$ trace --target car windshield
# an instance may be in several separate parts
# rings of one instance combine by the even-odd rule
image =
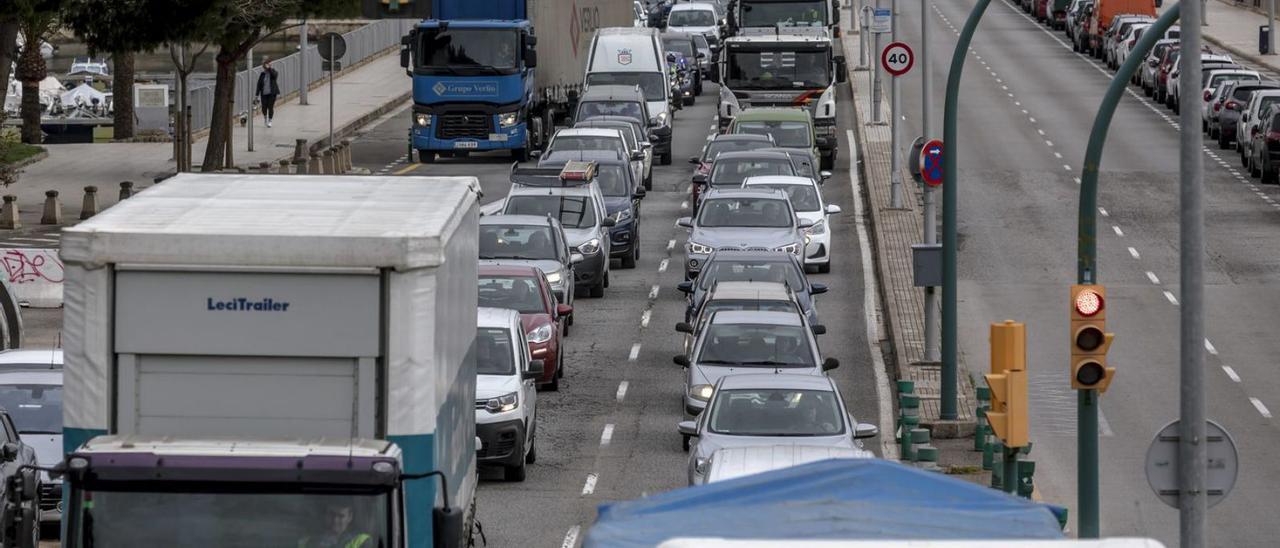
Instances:
[[[615,165],[598,165],[597,170],[597,183],[600,187],[602,192],[605,196],[618,197],[630,197],[634,189],[631,186],[628,177],[629,169],[622,165],[613,164]]]
[[[63,390],[61,385],[37,384],[17,384],[0,386],[0,407],[8,411],[20,434],[62,434],[62,410]]]
[[[784,283],[796,290],[805,290],[805,282],[797,268],[789,261],[741,261],[718,260],[708,263],[697,278],[702,289],[709,289],[714,283],[728,281],[759,281]]]
[[[585,196],[561,196],[553,195],[531,196],[512,196],[507,199],[505,213],[512,214],[544,216],[548,215],[558,219],[563,226],[574,228],[585,228],[594,226],[596,222],[595,210],[590,198]]]
[[[537,279],[533,277],[523,276],[492,276],[479,278],[478,297],[479,306],[484,307],[512,309],[524,314],[543,314],[549,312],[542,296],[542,292]]]
[[[554,234],[550,226],[519,225],[480,225],[479,259],[488,259],[558,260]]]
[[[679,53],[687,58],[692,59],[694,58],[693,44],[691,39],[683,38],[668,38],[663,40],[664,47],[667,51],[671,51]]]
[[[710,410],[708,429],[715,434],[746,436],[833,436],[843,434],[845,430],[840,403],[834,392],[821,390],[775,389],[737,389],[725,390],[717,394]]]
[[[503,375],[512,375],[515,370],[515,362],[512,338],[508,330],[501,328],[478,328],[476,339],[476,374]]]
[[[446,30],[431,28],[419,30],[420,48],[416,57],[418,68],[431,72],[458,71],[473,73],[478,69],[501,73],[510,72],[517,67],[520,38],[518,31],[502,29],[466,29],[453,27]]]
[[[579,121],[599,116],[624,116],[644,120],[643,107],[639,102],[631,101],[589,101],[580,104],[578,114]]]
[[[794,210],[800,212],[808,212],[819,211],[821,208],[819,197],[816,190],[812,185],[790,184],[764,184],[760,185],[749,185],[785,191],[789,197]]]
[[[808,148],[812,146],[810,126],[804,122],[753,121],[746,121],[736,124],[734,133],[737,133],[772,136],[777,147]]]
[[[668,26],[677,27],[705,27],[718,25],[713,11],[707,10],[681,10],[671,12],[669,17]]]
[[[743,51],[733,50],[727,57],[727,84],[733,88],[767,88],[772,89],[809,88],[824,88],[832,83],[831,67],[829,50],[789,51]]]
[[[69,505],[78,515],[68,520],[76,528],[66,533],[74,537],[76,546],[173,546],[194,545],[232,547],[265,546],[356,546],[356,536],[366,538],[357,545],[369,547],[391,546],[394,537],[388,529],[392,521],[388,494],[359,492],[354,489],[339,493],[316,492],[239,492],[221,482],[149,482],[119,486],[116,490],[84,489],[76,491],[77,500]]]
[[[548,154],[563,151],[600,150],[615,151],[625,149],[625,145],[618,136],[563,135],[554,137],[548,149]]]
[[[714,162],[719,155],[726,152],[747,151],[770,147],[770,143],[759,141],[729,140],[714,140],[709,143],[703,157],[704,162]]]
[[[795,175],[793,167],[788,159],[767,159],[733,158],[720,160],[715,163],[709,181],[712,187],[739,187],[747,177],[773,175]]]
[[[740,25],[744,27],[772,27],[780,23],[790,24],[823,26],[827,25],[826,16],[826,6],[824,0],[817,0],[804,2],[791,0],[785,1],[777,1],[741,0],[740,5]]]
[[[640,86],[646,101],[667,101],[667,95],[666,82],[661,72],[592,72],[587,74],[587,85],[611,85]]]
[[[775,198],[756,198],[738,197],[736,198],[719,198],[708,200],[704,203],[700,212],[698,224],[701,227],[784,228],[793,227],[794,218],[785,201]]]
[[[720,364],[742,366],[779,367],[815,367],[815,359],[804,327],[797,325],[719,323],[713,322],[708,326],[702,341],[697,360],[698,364],[715,365]]]

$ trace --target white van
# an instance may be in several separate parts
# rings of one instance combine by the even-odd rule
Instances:
[[[658,29],[615,27],[598,29],[593,38],[588,57],[584,86],[601,85],[639,85],[644,95],[651,118],[649,122],[650,130],[657,134],[659,143],[670,142],[674,113],[671,107],[671,86],[665,52]],[[658,146],[661,165],[669,165],[671,161],[671,151]]]

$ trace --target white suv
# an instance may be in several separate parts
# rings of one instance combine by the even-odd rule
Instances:
[[[515,310],[480,307],[477,316],[476,355],[476,391],[475,402],[476,436],[482,441],[476,451],[479,464],[502,466],[506,481],[525,481],[526,465],[536,461],[537,422],[535,381],[543,375],[544,365],[541,360],[531,360],[519,312]]]

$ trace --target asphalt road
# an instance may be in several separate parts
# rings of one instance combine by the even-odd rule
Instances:
[[[1072,52],[1062,33],[1045,31],[1012,3],[993,1],[975,35],[961,86],[958,143],[948,144],[948,153],[959,152],[959,287],[960,349],[977,379],[988,366],[987,323],[1012,318],[1026,323],[1036,481],[1045,500],[1070,506],[1074,529],[1076,509],[1076,395],[1069,386],[1068,286],[1075,282],[1078,179],[1093,119],[1111,75],[1103,66]],[[1131,90],[1115,114],[1101,168],[1098,227],[1099,281],[1108,287],[1108,327],[1117,334],[1108,361],[1119,373],[1101,403],[1101,523],[1103,536],[1135,535],[1156,537],[1170,547],[1178,544],[1178,513],[1155,499],[1142,468],[1150,439],[1162,426],[1178,416],[1179,388],[1178,141],[1177,116]],[[1259,185],[1240,170],[1236,154],[1211,146],[1205,159],[1207,350],[1206,392],[1209,416],[1232,432],[1241,454],[1239,480],[1228,498],[1209,512],[1210,544],[1217,546],[1271,546],[1280,527],[1274,518],[1275,493],[1280,486],[1280,433],[1269,409],[1280,409],[1280,373],[1275,366],[1280,340],[1268,335],[1280,315],[1280,205],[1280,187]],[[943,93],[956,37],[975,1],[930,2],[935,137],[941,136]],[[920,134],[920,60],[901,84],[907,136]],[[902,2],[899,26],[902,40],[920,45],[921,3]]]
[[[567,342],[566,373],[560,393],[540,393],[539,458],[524,483],[504,483],[495,471],[482,472],[477,514],[491,546],[574,546],[594,520],[598,504],[641,497],[685,486],[687,454],[681,450],[676,424],[681,418],[682,370],[670,360],[681,350],[674,324],[683,319],[684,297],[674,287],[680,280],[686,229],[675,228],[675,218],[686,214],[687,187],[693,168],[683,161],[699,152],[713,123],[716,86],[708,84],[697,104],[678,112],[675,129],[675,160],[671,166],[654,166],[654,187],[642,203],[641,258],[635,270],[614,269],[605,298],[576,301],[577,321]],[[841,205],[845,213],[833,218],[834,261],[831,275],[812,275],[832,288],[829,294],[818,297],[820,319],[830,331],[818,340],[824,355],[838,358],[842,366],[832,373],[859,421],[880,423],[863,300],[863,280],[847,163],[823,187],[828,202]],[[479,177],[486,203],[506,195],[511,161],[506,154],[478,154],[466,159],[445,159],[429,166],[406,162],[407,111],[399,111],[369,130],[353,143],[353,163],[376,172],[404,175],[473,175]],[[852,120],[847,110],[841,114],[843,124]],[[843,164],[850,156],[845,150],[839,158]]]

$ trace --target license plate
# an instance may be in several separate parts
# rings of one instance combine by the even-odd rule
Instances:
[[[497,142],[504,142],[508,141],[508,135],[499,133],[493,133],[489,135],[489,140]]]
[[[459,141],[454,143],[454,148],[459,149],[474,149],[478,147],[478,143],[474,141]]]

